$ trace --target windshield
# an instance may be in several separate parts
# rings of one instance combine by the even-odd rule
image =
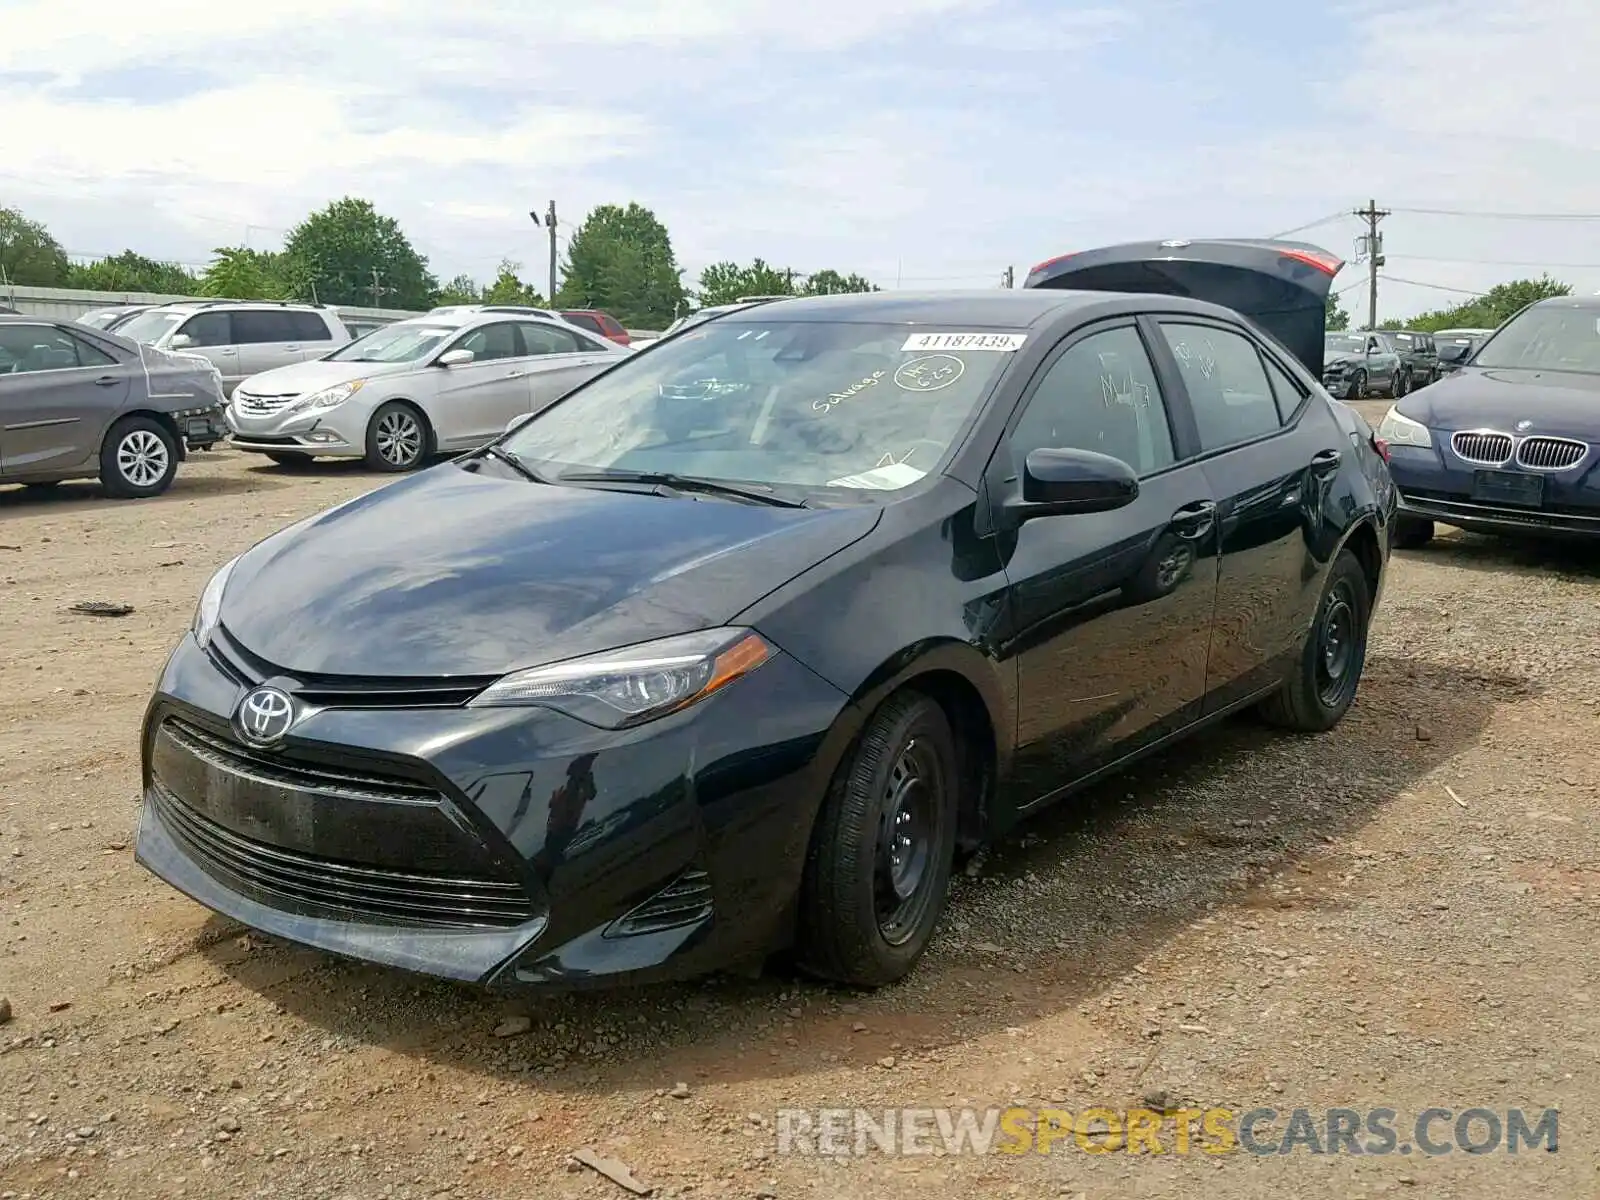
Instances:
[[[375,329],[327,356],[327,361],[397,363],[414,361],[432,353],[447,339],[460,331],[460,326],[428,323],[397,323]]]
[[[1329,333],[1325,339],[1325,351],[1333,353],[1363,353],[1366,346],[1366,336],[1361,334],[1339,333]]]
[[[152,311],[140,315],[119,326],[117,332],[137,342],[153,344],[190,314],[184,312]]]
[[[829,322],[723,320],[688,331],[644,355],[629,359],[516,430],[504,445],[525,459],[551,463],[550,473],[604,470],[660,472],[762,484],[883,490],[907,487],[938,465],[1026,337],[1013,331],[984,331],[984,338],[911,331],[907,326]]]
[[[1569,305],[1541,305],[1527,309],[1512,319],[1481,347],[1471,365],[1484,368],[1522,368],[1593,373],[1600,373],[1600,308]]]
[[[124,315],[121,310],[101,310],[83,314],[77,319],[78,323],[97,329],[105,329],[120,316]]]

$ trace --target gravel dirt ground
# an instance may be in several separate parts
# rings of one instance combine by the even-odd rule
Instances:
[[[181,898],[133,863],[139,718],[155,675],[213,568],[269,531],[383,481],[341,465],[292,474],[225,450],[187,464],[166,498],[107,502],[91,484],[0,495],[0,992],[1,1197],[563,1198],[629,1195],[569,1156],[583,1146],[623,1161],[659,1197],[1325,1197],[1590,1198],[1600,1195],[1600,815],[1600,557],[1448,533],[1424,551],[1397,555],[1356,707],[1334,733],[1300,739],[1241,717],[1040,818],[959,874],[941,936],[909,982],[876,994],[853,994],[782,975],[592,996],[497,998],[352,964],[252,935]],[[1422,1109],[1559,1109],[1559,1151],[1443,1155],[1177,1154],[1170,1130],[1136,1154],[1061,1141],[1050,1154],[780,1155],[779,1108],[1017,1105],[1043,1108],[1210,1107],[1296,1109],[1392,1107],[1401,1142]],[[133,605],[121,618],[69,613],[83,599]]]

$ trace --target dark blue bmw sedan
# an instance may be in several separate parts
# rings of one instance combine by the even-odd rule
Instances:
[[[1328,730],[1353,703],[1387,560],[1393,494],[1370,428],[1320,388],[1324,303],[1339,260],[1295,243],[1173,243],[1086,253],[1042,265],[1023,290],[798,298],[750,307],[693,325],[586,383],[482,450],[368,494],[272,535],[217,571],[159,681],[145,719],[139,862],[203,904],[274,935],[366,960],[489,985],[573,986],[692,975],[792,946],[810,971],[858,986],[891,983],[913,968],[940,920],[954,856],[1135,758],[1246,707],[1293,731]]]
[[[1377,436],[1387,444],[1393,480],[1401,496],[1394,543],[1402,548],[1417,548],[1432,539],[1436,521],[1490,534],[1600,537],[1600,298],[1563,297],[1539,301],[1522,310],[1481,344],[1459,369],[1435,385],[1400,400],[1381,421]]]

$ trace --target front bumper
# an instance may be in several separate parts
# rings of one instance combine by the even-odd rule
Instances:
[[[181,410],[169,413],[188,449],[201,449],[209,447],[226,438],[229,431],[225,418],[225,410],[221,404]]]
[[[144,797],[136,850],[138,862],[199,903],[262,931],[345,956],[486,986],[575,986],[686,977],[769,951],[787,938],[812,822],[844,743],[845,696],[781,652],[751,675],[687,711],[621,734],[600,730],[546,709],[470,709],[455,701],[416,708],[417,690],[375,681],[294,680],[260,663],[222,636],[208,653],[187,635],[169,661],[147,713],[143,737]],[[233,730],[230,718],[250,686],[268,677],[306,702],[306,714],[279,751],[252,750]]]
[[[239,449],[262,453],[291,452],[343,457],[360,456],[365,453],[365,425],[361,418],[339,408],[296,414],[271,413],[255,414],[242,409],[237,395],[224,414],[232,445]]]
[[[1568,470],[1536,472],[1543,478],[1543,503],[1536,507],[1489,501],[1473,496],[1475,472],[1485,469],[1460,459],[1450,447],[1450,431],[1431,430],[1435,445],[1429,448],[1399,444],[1390,446],[1390,471],[1399,495],[1399,517],[1437,521],[1474,532],[1566,538],[1600,537],[1600,463],[1592,451],[1589,457]]]

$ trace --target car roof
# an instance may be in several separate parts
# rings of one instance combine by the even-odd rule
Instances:
[[[1109,301],[1136,301],[1144,306],[1212,313],[1236,314],[1208,302],[1152,294],[1058,289],[903,291],[840,294],[779,300],[740,307],[722,319],[732,322],[777,320],[882,322],[886,323],[968,325],[978,328],[1028,326],[1075,311],[1104,306]]]
[[[26,314],[5,310],[0,312],[0,323],[9,323],[54,324],[58,323],[56,319],[51,317],[32,314]]]
[[[1600,309],[1600,296],[1570,296],[1547,297],[1534,302],[1530,307],[1569,307],[1581,309]]]

